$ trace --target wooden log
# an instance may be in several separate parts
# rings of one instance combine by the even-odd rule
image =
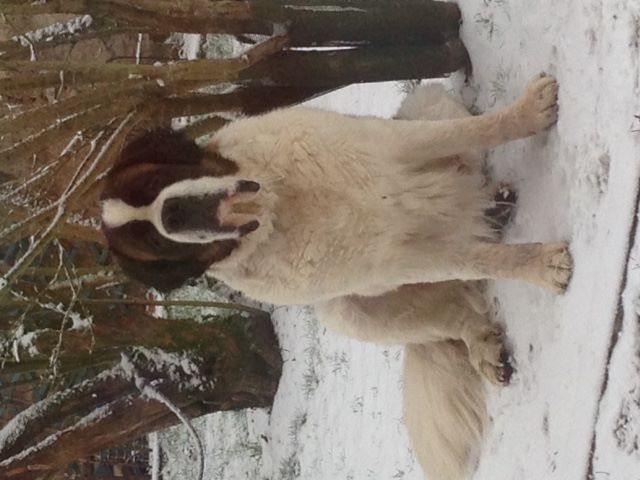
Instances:
[[[469,66],[469,59],[467,51],[461,41],[457,39],[440,46],[366,47],[328,51],[287,51],[273,56],[241,73],[240,77],[247,82],[290,87],[303,86],[329,88],[354,83],[375,82],[405,79],[436,78]]]
[[[163,117],[170,118],[181,116],[192,116],[218,112],[239,112],[247,114],[259,114],[277,108],[299,103],[322,93],[326,93],[325,89],[314,87],[287,87],[254,85],[250,87],[241,87],[229,93],[217,94],[192,94],[162,99],[161,113]]]
[[[422,45],[431,43],[440,44],[457,37],[461,17],[459,7],[454,3],[426,0],[336,0],[250,0],[254,17],[288,25],[292,46],[349,45],[369,44],[384,45]]]

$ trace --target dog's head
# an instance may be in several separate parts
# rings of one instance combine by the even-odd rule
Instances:
[[[145,132],[127,144],[106,179],[102,197],[102,227],[115,258],[128,276],[163,291],[179,287],[188,279],[202,275],[210,265],[229,256],[238,245],[242,237],[257,229],[259,225],[255,218],[242,212],[242,205],[250,201],[260,187],[256,182],[237,178],[238,165],[212,151],[203,149],[180,133],[166,129]]]

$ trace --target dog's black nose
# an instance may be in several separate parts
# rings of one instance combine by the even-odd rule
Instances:
[[[220,195],[209,195],[172,197],[168,198],[163,202],[161,212],[161,221],[168,233],[183,233],[191,231],[217,231],[220,227],[219,221],[217,217],[217,213],[220,201]]]
[[[237,192],[255,192],[259,191],[261,187],[260,186],[257,182],[245,180],[241,180],[237,182],[236,188]]]

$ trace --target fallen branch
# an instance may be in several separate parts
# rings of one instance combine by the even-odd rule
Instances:
[[[145,398],[156,401],[166,406],[180,421],[194,440],[198,454],[198,468],[195,480],[202,480],[204,473],[204,447],[200,437],[193,427],[188,417],[182,412],[180,408],[176,405],[168,398],[160,392],[158,388],[142,377],[135,367],[134,363],[127,357],[123,354],[123,363],[128,363],[130,367],[135,383],[141,394]]]
[[[20,91],[55,87],[60,84],[62,77],[66,86],[75,87],[86,85],[109,84],[122,82],[135,78],[153,80],[168,88],[179,89],[185,85],[190,89],[209,85],[235,81],[241,71],[258,63],[277,52],[287,45],[288,40],[287,36],[276,36],[256,45],[239,58],[227,59],[216,59],[179,61],[163,65],[128,64],[122,63],[102,63],[63,61],[46,61],[0,60],[0,71],[7,72],[7,77],[0,80],[0,93],[10,93]]]
[[[261,317],[269,315],[262,310],[240,304],[229,302],[216,302],[201,300],[157,300],[137,298],[83,298],[79,302],[86,305],[126,305],[149,306],[178,307],[193,307],[216,308],[250,313]],[[28,299],[6,301],[2,304],[9,306],[19,307],[37,304]],[[97,267],[94,269],[77,270],[84,272],[91,272],[95,270],[102,271],[103,268],[107,269],[109,267]],[[54,269],[46,269],[44,273],[51,273]],[[27,272],[32,271],[37,271],[42,269],[28,269]]]
[[[176,423],[175,415],[166,409],[168,404],[185,419],[214,411],[271,404],[282,365],[269,319],[236,319],[205,324],[190,322],[190,344],[179,344],[180,351],[193,351],[193,355],[161,353],[155,350],[137,348],[116,366],[104,371],[95,378],[53,395],[21,412],[0,433],[0,478],[26,479],[35,468],[43,472],[52,472],[73,461],[112,445]],[[164,327],[180,332],[180,321],[166,320]],[[157,339],[167,341],[167,331]],[[61,426],[52,427],[62,419],[66,420]],[[152,385],[155,393],[144,387]],[[134,336],[128,333],[129,345]]]

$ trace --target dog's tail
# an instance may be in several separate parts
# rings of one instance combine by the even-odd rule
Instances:
[[[399,109],[396,113],[395,118],[409,120],[436,120],[450,118],[460,118],[470,116],[469,112],[464,105],[452,97],[441,83],[430,83],[432,84],[419,85],[405,97]]]
[[[404,418],[414,452],[429,480],[462,480],[468,478],[475,466],[487,417],[483,386],[479,376],[469,363],[465,345],[459,342],[436,342],[427,344],[408,344],[405,349],[404,400]]]
[[[434,82],[429,84],[419,85],[404,98],[394,118],[405,120],[436,120],[469,117],[471,114],[463,104],[448,93],[443,84]],[[484,152],[480,151],[471,151],[459,156],[470,169],[472,171],[476,171],[484,166]]]

